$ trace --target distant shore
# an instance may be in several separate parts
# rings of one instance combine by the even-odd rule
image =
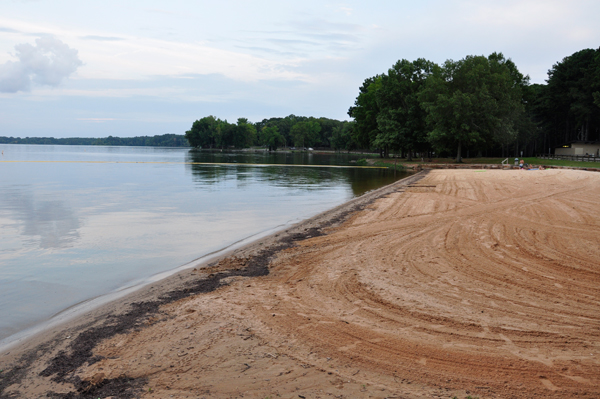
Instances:
[[[55,138],[53,137],[25,137],[27,138],[16,137],[0,136],[0,144],[33,145],[70,145],[115,146],[149,146],[172,147],[189,147],[189,144],[184,135],[179,135],[169,133],[161,135],[128,137],[116,137],[110,136],[102,138],[80,137]]]

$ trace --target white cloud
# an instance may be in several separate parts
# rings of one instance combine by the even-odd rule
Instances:
[[[205,40],[177,41],[140,35],[116,34],[100,30],[89,30],[81,27],[71,28],[60,27],[53,24],[32,24],[16,19],[9,20],[0,18],[0,25],[21,33],[17,37],[21,40],[28,35],[38,35],[42,34],[63,38],[77,47],[79,56],[86,61],[84,66],[78,70],[77,79],[98,79],[145,80],[154,76],[178,76],[188,74],[219,74],[238,81],[283,80],[298,80],[309,81],[312,79],[294,70],[304,60],[296,54],[289,54],[284,57],[271,54],[267,57],[261,55],[249,54],[249,51],[240,51],[235,48],[227,49]],[[0,53],[0,60],[8,58]]]
[[[15,46],[17,62],[9,61],[0,66],[0,92],[14,93],[20,91],[30,91],[32,82],[40,85],[57,86],[74,72],[83,64],[78,55],[78,51],[71,48],[60,40],[50,36],[36,39],[36,46],[26,43]]]
[[[173,76],[189,74],[220,74],[229,78],[241,81],[257,81],[263,79],[307,79],[307,77],[291,71],[299,60],[287,60],[280,62],[243,53],[215,48],[202,43],[185,43],[147,38],[126,37],[121,41],[96,41],[93,46],[82,47],[82,54],[86,60],[86,65],[79,73],[81,78],[104,79],[132,79],[137,80],[159,75],[164,76]]]
[[[351,15],[354,10],[352,8],[346,7],[340,7],[339,10],[349,16]]]

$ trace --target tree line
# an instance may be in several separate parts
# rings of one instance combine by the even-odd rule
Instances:
[[[557,63],[549,70],[546,84],[529,84],[529,77],[522,74],[514,63],[498,52],[487,56],[468,56],[458,61],[448,60],[442,66],[421,58],[415,61],[400,60],[386,73],[366,79],[360,89],[354,105],[347,112],[355,121],[353,133],[360,145],[379,149],[383,157],[391,151],[400,152],[409,158],[415,154],[454,154],[458,162],[467,150],[471,155],[506,156],[533,155],[547,152],[558,145],[572,141],[600,141],[600,48],[579,51]]]
[[[90,145],[113,146],[148,146],[171,147],[189,147],[190,145],[184,135],[170,134],[162,134],[164,135],[125,137],[116,137],[110,136],[103,138],[83,138],[79,137],[67,138],[39,137],[28,137],[24,138],[12,137],[0,137],[0,144],[37,144],[60,145]]]
[[[186,132],[185,136],[193,147],[210,148],[245,148],[257,145],[273,150],[282,147],[291,147],[306,148],[310,147],[340,149],[346,149],[348,140],[353,123],[333,119],[297,116],[293,114],[285,117],[275,117],[251,124],[246,118],[239,118],[236,123],[230,123],[226,120],[222,120],[214,116],[207,116],[195,121],[190,130]]]
[[[546,152],[561,144],[575,140],[588,141],[600,140],[600,48],[581,50],[554,64],[549,71],[546,84],[530,84],[529,77],[521,73],[514,62],[498,52],[487,56],[467,56],[459,61],[449,60],[440,65],[425,59],[399,61],[386,72],[366,79],[360,88],[354,104],[348,111],[351,121],[290,115],[282,118],[269,118],[253,124],[243,117],[233,124],[212,115],[195,121],[185,136],[192,147],[213,148],[243,148],[258,145],[274,150],[280,147],[315,147],[345,150],[367,149],[376,150],[384,157],[394,153],[410,158],[414,156],[453,155],[458,161],[467,154],[471,156],[520,156],[521,152],[528,156]]]

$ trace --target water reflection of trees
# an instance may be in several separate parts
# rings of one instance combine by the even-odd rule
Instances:
[[[197,186],[210,186],[233,181],[239,185],[258,184],[266,184],[281,187],[299,188],[307,190],[316,189],[325,185],[339,184],[346,185],[351,184],[347,171],[343,169],[335,170],[316,168],[271,165],[267,166],[255,166],[241,165],[237,166],[196,164],[187,164]]]
[[[388,169],[360,169],[347,169],[349,176],[352,191],[355,196],[359,196],[365,193],[392,183],[400,179],[410,176],[413,173],[403,172],[397,172],[395,176],[393,171]]]
[[[293,164],[304,165],[347,165],[352,158],[335,155],[330,155],[303,153],[236,153],[202,152],[190,151],[187,156],[187,166],[197,187],[211,189],[216,185],[234,181],[237,186],[246,186],[252,184],[264,184],[285,188],[305,190],[317,190],[335,186],[345,186],[350,188],[354,196],[358,196],[364,193],[391,183],[409,174],[398,173],[395,178],[393,171],[385,169],[337,168],[320,168],[280,166]],[[233,164],[238,163],[241,165],[206,165],[206,163],[224,163]],[[260,164],[260,166],[251,166],[247,164]]]
[[[190,150],[186,156],[186,162],[193,162],[222,163],[240,163],[263,164],[279,164],[314,165],[350,165],[350,161],[365,157],[358,154],[353,154],[337,153],[327,154],[308,152],[269,152],[265,151],[249,152],[238,152],[204,151]]]

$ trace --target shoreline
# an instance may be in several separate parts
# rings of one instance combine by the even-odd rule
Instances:
[[[220,262],[229,258],[258,260],[259,265],[251,265],[246,269],[253,269],[246,275],[257,276],[268,274],[268,261],[279,252],[295,245],[296,242],[323,234],[323,230],[338,226],[354,213],[376,200],[390,194],[423,178],[428,172],[423,171],[352,199],[338,206],[263,237],[249,237],[250,241],[239,246],[234,245],[219,250],[214,256],[206,255],[170,271],[159,273],[158,276],[168,274],[165,278],[155,279],[156,275],[149,278],[148,282],[125,288],[121,291],[113,292],[100,297],[101,303],[90,308],[85,306],[93,299],[58,313],[62,314],[72,308],[76,308],[75,314],[67,315],[65,319],[54,320],[50,319],[34,332],[18,338],[10,340],[11,336],[7,337],[0,348],[0,369],[5,370],[17,367],[19,371],[8,376],[0,373],[0,398],[5,389],[25,378],[25,372],[37,362],[42,363],[69,349],[76,352],[73,348],[74,341],[72,337],[85,335],[90,332],[99,337],[86,337],[86,346],[81,364],[91,358],[91,351],[97,342],[88,342],[107,338],[106,331],[99,333],[93,330],[102,326],[108,320],[125,316],[125,326],[108,334],[113,335],[134,329],[140,319],[156,312],[159,306],[185,298],[196,293],[207,292],[219,287],[223,278],[230,277],[230,270],[240,270],[239,265],[219,269],[218,275],[211,273],[206,277],[207,271],[211,271]],[[185,273],[193,268],[194,273]],[[62,366],[70,368],[72,364]]]
[[[146,278],[135,280],[107,293],[78,302],[58,312],[46,319],[32,326],[0,339],[0,354],[9,351],[16,346],[25,341],[52,328],[58,327],[95,310],[131,295],[149,285],[154,284],[190,269],[199,267],[227,256],[234,251],[251,245],[256,241],[273,235],[280,231],[302,222],[290,222],[252,235],[232,243],[220,249],[208,253],[183,264],[170,270],[159,272]]]

